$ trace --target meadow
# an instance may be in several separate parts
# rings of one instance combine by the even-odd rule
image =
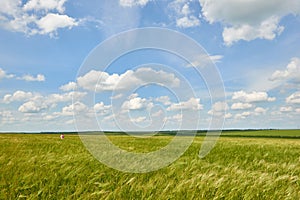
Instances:
[[[264,131],[255,137],[237,137],[244,132],[227,133],[231,137],[221,137],[212,151],[203,160],[197,156],[204,137],[198,135],[188,150],[178,160],[166,167],[156,171],[142,174],[134,173],[124,173],[108,167],[96,160],[85,148],[78,135],[74,134],[65,135],[65,139],[61,140],[58,134],[0,134],[0,199],[300,199],[300,146],[299,131],[284,131],[275,134],[276,138],[267,138],[258,136],[271,133]],[[152,151],[163,147],[171,140],[173,136],[157,136],[149,138],[139,138],[120,135],[109,135],[112,142],[124,149],[131,151],[142,152]],[[292,138],[279,138],[285,134],[290,134]]]

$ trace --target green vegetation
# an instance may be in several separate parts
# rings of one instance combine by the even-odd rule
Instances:
[[[160,170],[144,174],[124,173],[107,167],[96,160],[85,148],[77,135],[65,135],[65,140],[60,140],[58,134],[0,134],[0,199],[142,199],[300,199],[300,139],[223,137],[219,139],[214,149],[203,160],[197,156],[204,137],[196,137],[194,142],[181,158],[172,164]],[[150,138],[134,138],[127,136],[110,135],[110,139],[122,148],[130,151],[143,152],[156,150],[167,144],[173,138],[169,136],[158,136]],[[242,134],[242,132],[227,132],[227,134]],[[269,133],[260,131],[260,135]],[[287,135],[296,133],[287,131]]]
[[[236,136],[241,137],[257,137],[282,138],[300,138],[300,130],[248,130],[244,131],[238,130],[234,131],[230,130],[231,131],[223,131],[222,134],[223,137],[233,136],[236,137]]]

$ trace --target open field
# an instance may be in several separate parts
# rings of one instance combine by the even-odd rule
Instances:
[[[300,199],[300,139],[272,138],[221,137],[209,155],[202,159],[197,156],[204,137],[196,137],[194,142],[181,158],[169,166],[154,172],[142,174],[124,173],[107,167],[96,160],[85,148],[77,135],[66,135],[65,140],[60,140],[58,134],[0,134],[0,199],[142,199],[282,199]],[[144,152],[156,150],[167,144],[173,136],[158,136],[148,139],[114,135],[109,138],[120,147],[131,151]],[[293,135],[300,133],[296,131],[287,133]],[[259,134],[269,134],[265,131]]]
[[[235,136],[242,137],[253,137],[278,138],[300,138],[300,130],[249,130],[243,131],[238,130],[234,131],[223,131],[222,134],[222,136],[226,137],[231,136],[237,137]]]

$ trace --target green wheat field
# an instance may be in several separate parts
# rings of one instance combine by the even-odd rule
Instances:
[[[300,199],[300,130],[265,130],[261,131],[228,131],[223,133],[223,137],[220,137],[215,147],[205,158],[199,159],[198,154],[204,136],[195,137],[193,144],[178,160],[168,166],[157,171],[142,174],[134,173],[124,173],[108,167],[96,160],[83,145],[78,135],[74,134],[66,134],[64,140],[59,139],[59,134],[0,134],[0,199],[294,199]],[[154,151],[168,144],[173,136],[164,135],[147,138],[140,138],[121,135],[110,135],[109,137],[113,143],[126,150],[140,152]]]

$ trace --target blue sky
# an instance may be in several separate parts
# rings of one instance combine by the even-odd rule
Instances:
[[[170,1],[140,0],[101,1],[37,0],[1,0],[0,8],[0,131],[70,131],[78,129],[124,130],[201,129],[208,128],[213,116],[224,122],[224,128],[300,128],[300,0],[245,1],[227,0],[201,0],[197,1],[185,0]],[[201,45],[211,60],[209,65],[220,73],[224,85],[226,100],[222,98],[212,101],[205,79],[211,77],[201,77],[197,72],[201,67],[194,63],[190,63],[172,53],[156,49],[146,49],[130,52],[112,61],[111,66],[100,66],[102,61],[96,62],[92,66],[88,66],[92,53],[98,45],[124,31],[147,27],[154,27],[172,30],[185,35]],[[169,43],[176,44],[178,49],[183,48],[179,41]],[[109,47],[116,50],[120,46],[114,43]],[[95,56],[100,60],[106,59],[104,54]],[[205,56],[196,61],[207,62]],[[90,126],[82,126],[95,123],[95,118],[99,124]]]

